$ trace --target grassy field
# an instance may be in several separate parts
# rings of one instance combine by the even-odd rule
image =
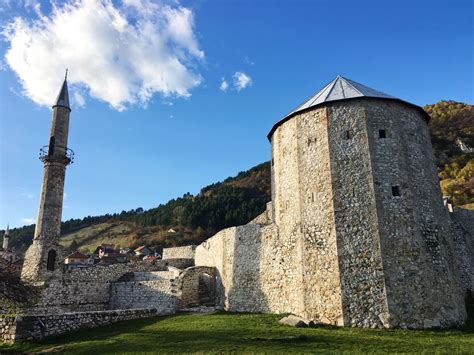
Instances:
[[[90,330],[85,330],[36,343],[23,343],[12,346],[0,344],[0,353],[11,352],[35,352],[102,353],[145,352],[176,353],[247,353],[264,352],[268,353],[291,352],[299,353],[310,352],[373,352],[386,353],[390,352],[407,353],[474,353],[474,333],[472,325],[463,330],[426,331],[404,330],[381,330],[327,327],[315,328],[294,328],[277,324],[282,315],[218,313],[209,315],[189,314],[182,314],[164,317],[158,317],[115,324]]]

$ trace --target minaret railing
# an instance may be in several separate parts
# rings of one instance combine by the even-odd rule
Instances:
[[[47,145],[40,148],[39,160],[43,161],[41,162],[46,162],[60,159],[63,158],[67,166],[74,162],[74,151],[71,149],[64,146],[60,146],[58,145],[54,146],[54,152],[51,152],[50,151],[50,146]],[[63,152],[63,154],[55,154],[53,153],[56,152]]]

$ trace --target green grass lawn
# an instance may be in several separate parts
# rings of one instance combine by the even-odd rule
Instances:
[[[208,315],[188,314],[152,318],[119,323],[69,334],[35,343],[29,342],[12,345],[0,344],[0,353],[9,352],[28,352],[49,351],[84,353],[157,352],[164,353],[214,353],[243,352],[247,353],[264,352],[268,353],[287,352],[356,352],[441,353],[474,353],[474,333],[471,327],[465,330],[428,331],[364,329],[327,327],[317,328],[294,328],[277,324],[282,315],[256,314],[217,313]]]

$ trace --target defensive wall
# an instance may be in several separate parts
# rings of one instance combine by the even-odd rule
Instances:
[[[191,246],[186,246],[170,248],[164,248],[163,250],[163,254],[162,259],[194,259],[195,255],[196,246],[194,245],[189,245]]]

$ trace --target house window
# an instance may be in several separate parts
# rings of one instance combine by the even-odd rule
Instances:
[[[397,197],[401,196],[400,190],[399,186],[392,186],[392,196]]]
[[[382,129],[383,130],[379,130],[379,138],[382,138],[380,139],[386,138],[386,130]]]
[[[349,140],[351,138],[350,135],[350,133],[347,129],[344,133],[344,139]]]
[[[55,267],[56,257],[56,252],[55,250],[51,250],[48,252],[47,265],[47,270],[50,271],[54,271]]]

